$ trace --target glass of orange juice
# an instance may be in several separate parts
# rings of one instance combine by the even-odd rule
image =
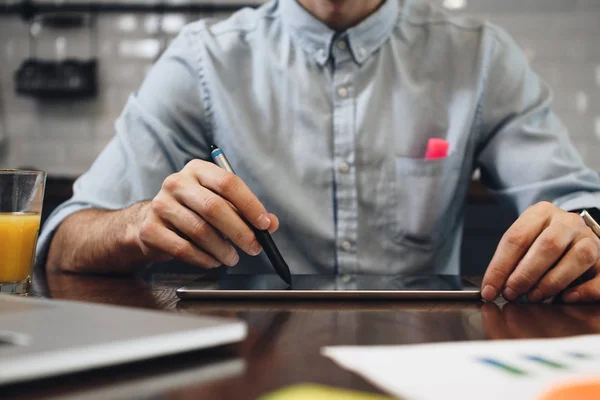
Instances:
[[[46,173],[41,171],[10,169],[0,169],[0,293],[11,293],[23,295],[28,295],[31,284],[31,273],[35,260],[35,251],[38,235],[45,187]]]

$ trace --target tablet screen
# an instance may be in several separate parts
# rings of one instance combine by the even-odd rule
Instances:
[[[206,283],[205,290],[237,290],[259,291],[280,290],[303,291],[451,291],[472,290],[477,289],[474,285],[464,280],[458,275],[401,276],[350,275],[329,276],[325,275],[294,275],[290,287],[275,274],[267,275],[225,275],[217,282]]]

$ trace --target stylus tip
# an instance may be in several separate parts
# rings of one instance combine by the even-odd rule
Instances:
[[[291,286],[292,284],[292,278],[291,274],[287,273],[280,277],[287,283],[287,284]]]

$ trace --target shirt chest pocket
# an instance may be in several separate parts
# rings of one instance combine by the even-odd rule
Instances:
[[[383,209],[386,233],[392,243],[420,248],[427,251],[433,249],[439,242],[443,240],[452,227],[458,209],[453,202],[460,177],[460,158],[454,154],[442,159],[428,160],[420,158],[394,157],[389,166],[391,178],[385,197],[387,205]]]

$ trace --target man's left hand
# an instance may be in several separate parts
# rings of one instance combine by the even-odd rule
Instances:
[[[527,209],[508,230],[502,238],[484,277],[482,285],[482,297],[488,301],[494,301],[501,292],[507,301],[513,301],[526,294],[530,302],[539,302],[556,295],[567,289],[561,297],[567,303],[600,301],[600,241],[579,215],[565,211],[548,202],[541,202]],[[571,285],[584,274],[590,278],[582,283]]]

